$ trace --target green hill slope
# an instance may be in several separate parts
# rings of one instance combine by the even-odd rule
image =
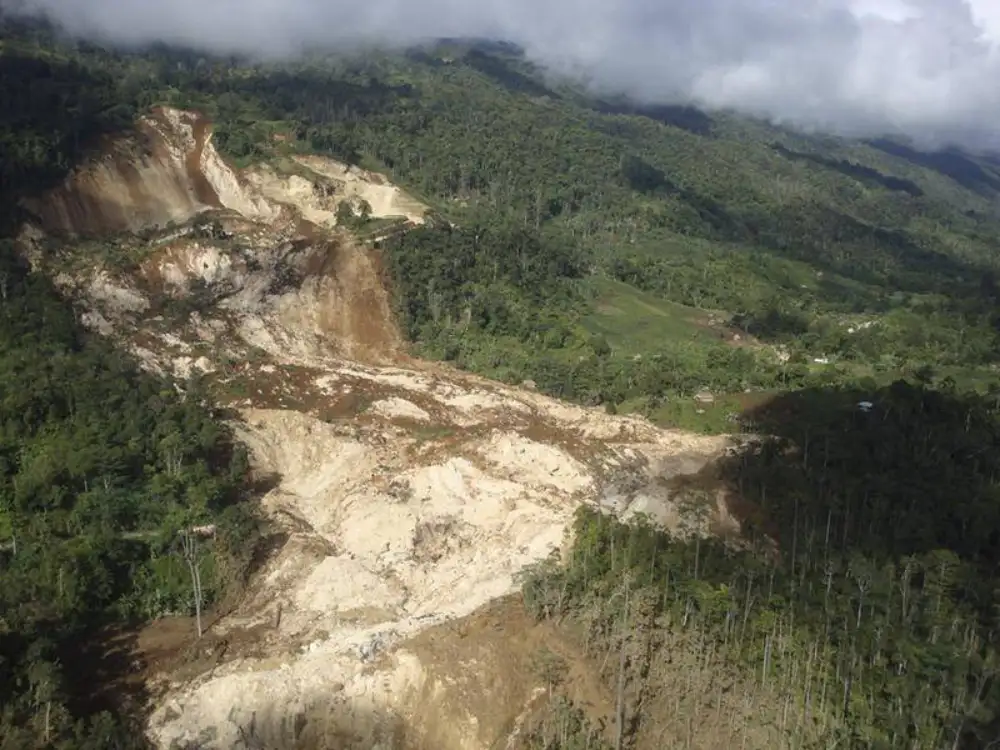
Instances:
[[[123,103],[136,108],[160,102],[203,109],[215,119],[217,145],[236,161],[271,158],[290,150],[321,151],[380,170],[430,202],[444,218],[471,231],[397,239],[383,248],[396,282],[400,313],[419,351],[510,381],[533,379],[552,393],[574,399],[655,410],[630,383],[638,378],[634,354],[674,352],[673,375],[654,389],[684,399],[700,388],[736,391],[893,376],[929,366],[972,386],[992,379],[996,356],[995,238],[1000,230],[1000,172],[994,164],[955,152],[925,155],[901,144],[810,136],[728,114],[707,114],[685,107],[647,107],[596,99],[567,84],[549,82],[508,46],[450,42],[437,47],[345,59],[321,58],[277,65],[254,65],[163,49],[127,56],[85,46],[54,53],[113,76]],[[654,325],[632,304],[635,322],[619,316],[617,345],[604,347],[596,304],[611,280],[663,302],[724,312],[721,322],[768,346],[742,348],[736,367],[719,338],[689,337],[669,319]],[[449,298],[427,318],[429,284]],[[462,261],[454,267],[436,261],[444,243]],[[515,260],[498,273],[496,259],[508,253]],[[818,358],[835,364],[822,368],[807,366]],[[24,49],[25,41],[7,42],[7,50]],[[752,379],[740,373],[749,355]]]

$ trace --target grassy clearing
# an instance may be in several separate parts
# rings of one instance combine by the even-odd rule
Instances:
[[[721,327],[709,312],[661,299],[651,294],[640,291],[625,283],[605,278],[599,278],[594,281],[597,297],[593,312],[583,319],[583,326],[590,333],[604,336],[614,351],[626,356],[651,352],[662,347],[665,342],[688,341],[709,343],[719,341],[723,334]]]

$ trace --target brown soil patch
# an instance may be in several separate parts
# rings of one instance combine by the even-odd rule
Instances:
[[[368,360],[382,361],[391,358],[392,353],[402,348],[402,337],[396,325],[388,294],[382,282],[383,274],[376,257],[372,253],[349,242],[330,246],[330,256],[325,265],[329,270],[327,277],[334,285],[334,293],[329,296],[329,304],[321,312],[320,327],[339,339],[348,342],[354,357]]]
[[[105,236],[188,217],[197,212],[198,206],[182,174],[178,171],[162,134],[148,122],[140,122],[134,131],[105,141],[102,159],[93,161],[78,168],[60,185],[41,197],[25,201],[26,206],[38,216],[47,231],[57,235]],[[155,117],[163,119],[162,113],[154,112]]]
[[[552,698],[561,694],[586,711],[589,718],[597,724],[609,725],[613,716],[614,698],[596,678],[597,671],[568,632],[548,622],[537,622],[525,612],[519,595],[496,601],[463,620],[431,628],[404,644],[403,648],[416,654],[429,673],[448,685],[440,711],[422,721],[426,747],[455,747],[451,725],[459,716],[470,715],[477,719],[478,733],[482,747],[509,747],[507,740],[521,722],[530,724]],[[557,684],[547,684],[543,665],[560,662],[562,675]],[[427,695],[426,702],[441,705],[442,697],[433,698]]]
[[[204,118],[199,116],[191,117],[184,116],[185,121],[192,127],[192,131],[195,142],[195,148],[188,152],[185,157],[185,164],[188,177],[192,184],[197,198],[201,203],[218,208],[222,207],[220,198],[202,171],[201,162],[206,142],[211,132],[210,123]]]
[[[603,453],[604,443],[598,444],[581,436],[576,432],[557,425],[535,416],[518,432],[528,439],[538,443],[560,447],[573,457],[585,464],[588,464]]]
[[[61,657],[72,671],[88,675],[88,679],[80,681],[81,693],[71,696],[71,702],[84,712],[111,710],[137,716],[146,714],[157,695],[156,682],[169,674],[172,679],[196,676],[235,658],[261,653],[266,628],[261,627],[227,632],[224,636],[216,635],[211,628],[221,619],[222,614],[206,613],[203,617],[203,637],[197,639],[195,618],[178,616],[160,618],[137,628],[109,627],[99,630]]]

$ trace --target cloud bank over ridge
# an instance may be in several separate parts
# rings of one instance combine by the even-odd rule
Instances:
[[[74,33],[122,43],[175,42],[216,51],[292,55],[305,46],[342,47],[369,43],[410,44],[441,36],[488,36],[520,43],[534,61],[558,72],[584,75],[601,89],[626,93],[648,102],[692,102],[711,108],[725,107],[854,136],[901,132],[929,145],[950,141],[974,148],[1000,148],[1000,6],[998,0],[548,0],[90,0],[16,0],[24,11],[46,14]]]

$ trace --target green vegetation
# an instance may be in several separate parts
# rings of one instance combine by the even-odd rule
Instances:
[[[670,108],[643,110],[598,103],[573,90],[549,87],[520,59],[508,52],[453,46],[396,56],[375,54],[353,59],[316,59],[278,67],[199,65],[187,54],[165,52],[113,61],[121,70],[152,69],[161,87],[157,100],[203,108],[217,119],[217,143],[234,158],[276,158],[288,150],[318,151],[381,170],[431,203],[441,218],[463,229],[448,234],[444,224],[384,243],[406,328],[421,352],[514,382],[529,378],[554,395],[660,414],[664,399],[686,399],[703,387],[725,392],[850,382],[864,376],[888,383],[896,373],[931,365],[974,387],[992,381],[997,356],[994,236],[1000,224],[988,178],[971,184],[972,160],[955,155],[929,162],[885,145],[809,138],[758,123]],[[720,311],[720,322],[761,343],[732,353],[719,336],[691,336],[687,323],[704,317],[703,310]],[[642,377],[628,361],[636,355],[668,357],[662,380],[644,389],[620,385]],[[453,295],[456,289],[490,313],[449,300],[448,316],[434,318],[429,295]],[[611,329],[606,300],[610,291],[625,306]],[[438,262],[438,245],[448,245],[453,265]],[[520,279],[506,259],[514,257],[530,274]],[[812,359],[829,359],[834,367],[813,368]],[[672,312],[657,322],[650,308]],[[279,130],[290,138],[277,142],[269,136]]]
[[[99,716],[90,723],[79,723],[73,715],[73,644],[80,644],[97,625],[192,613],[241,585],[249,569],[256,524],[244,498],[245,455],[195,393],[181,398],[170,384],[144,374],[106,344],[80,335],[73,313],[45,280],[28,273],[5,246],[0,257],[0,278],[4,283],[0,314],[0,552],[0,728],[6,748],[61,747],[126,747],[129,733],[118,735],[111,717]],[[215,537],[192,550],[202,593],[197,603],[178,531],[209,522],[217,526]]]
[[[802,392],[781,397],[751,415],[758,428],[775,437],[731,459],[721,470],[755,511],[743,524],[749,546],[741,552],[718,540],[680,540],[642,524],[625,526],[591,510],[580,511],[568,565],[551,560],[526,576],[525,603],[541,618],[571,617],[582,625],[588,650],[598,659],[621,652],[624,676],[613,672],[608,682],[624,696],[623,725],[634,735],[662,714],[658,695],[670,688],[670,660],[710,665],[716,676],[706,698],[727,679],[724,665],[736,665],[754,697],[760,718],[780,726],[781,747],[902,748],[982,748],[995,739],[1000,710],[996,629],[1000,594],[993,581],[998,549],[1000,407],[996,395],[970,397],[899,382],[873,393],[845,389]],[[868,414],[857,409],[860,397],[876,405]],[[735,747],[742,742],[738,731],[722,744]],[[763,533],[780,543],[776,557]],[[574,747],[568,742],[547,747]]]
[[[714,325],[712,314],[670,301],[609,278],[602,277],[594,280],[594,310],[581,321],[586,330],[605,339],[613,351],[626,355],[641,355],[657,349],[665,341],[692,341],[705,345],[718,342],[725,334]]]

